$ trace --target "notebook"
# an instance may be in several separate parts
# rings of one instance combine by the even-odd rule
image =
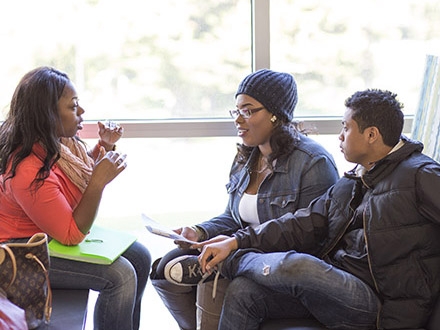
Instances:
[[[90,232],[80,244],[73,246],[66,246],[53,239],[48,243],[49,253],[50,256],[91,263],[108,265],[112,263],[134,243],[137,239],[137,237],[129,233],[98,226],[94,225],[91,229]]]

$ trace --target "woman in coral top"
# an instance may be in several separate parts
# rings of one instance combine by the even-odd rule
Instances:
[[[82,127],[84,109],[79,105],[78,96],[74,86],[66,74],[49,67],[39,67],[27,73],[20,81],[13,95],[8,114],[0,129],[0,242],[31,237],[34,233],[43,232],[64,244],[73,245],[80,243],[88,233],[95,219],[104,188],[126,168],[126,155],[114,151],[115,142],[122,136],[123,129],[118,126],[112,128],[98,122],[99,143],[89,153],[76,134]],[[123,255],[110,265],[101,265],[74,261],[58,258],[51,258],[50,280],[53,288],[91,289],[100,292],[95,307],[94,329],[125,329],[130,330],[139,328],[141,299],[147,282],[151,259],[149,251],[136,241]]]

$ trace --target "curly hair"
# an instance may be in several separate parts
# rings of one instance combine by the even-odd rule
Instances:
[[[58,111],[58,102],[63,92],[65,86],[70,80],[67,75],[53,68],[44,66],[34,69],[23,76],[16,88],[11,101],[8,115],[0,128],[0,174],[7,174],[5,181],[15,176],[17,167],[32,151],[33,145],[38,141],[46,151],[45,159],[42,159],[43,165],[38,172],[32,184],[38,189],[49,175],[50,169],[59,158],[60,150],[60,144],[57,129],[61,123]],[[8,163],[11,162],[11,167],[8,171]]]
[[[386,90],[374,89],[368,89],[356,92],[345,101],[345,107],[352,109],[352,118],[358,125],[361,133],[367,128],[372,126],[377,127],[382,137],[385,144],[392,147],[397,144],[402,133],[404,122],[404,115],[402,111],[403,105],[397,98],[398,95]]]

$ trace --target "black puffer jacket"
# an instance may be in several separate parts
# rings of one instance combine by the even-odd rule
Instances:
[[[377,329],[415,329],[424,327],[440,289],[440,165],[421,153],[423,145],[403,137],[405,143],[401,148],[381,160],[368,172],[360,178],[355,176],[354,171],[349,172],[322,196],[312,202],[308,208],[299,210],[294,215],[288,214],[275,221],[270,221],[254,230],[250,228],[235,233],[240,248],[254,247],[266,252],[294,250],[314,254],[324,259],[338,243],[352,219],[354,210],[349,207],[351,201],[355,196],[355,182],[361,180],[368,189],[364,196],[364,209],[363,222],[370,269],[376,291],[382,300],[382,307],[378,316]]]

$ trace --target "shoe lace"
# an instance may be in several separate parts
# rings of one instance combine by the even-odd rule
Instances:
[[[218,280],[220,276],[222,263],[221,262],[218,266],[217,264],[217,269],[213,272],[215,272],[215,275],[213,283],[212,295],[212,299],[215,300],[217,290]],[[199,282],[199,284],[201,284],[212,274],[207,272],[202,276],[202,278]]]

